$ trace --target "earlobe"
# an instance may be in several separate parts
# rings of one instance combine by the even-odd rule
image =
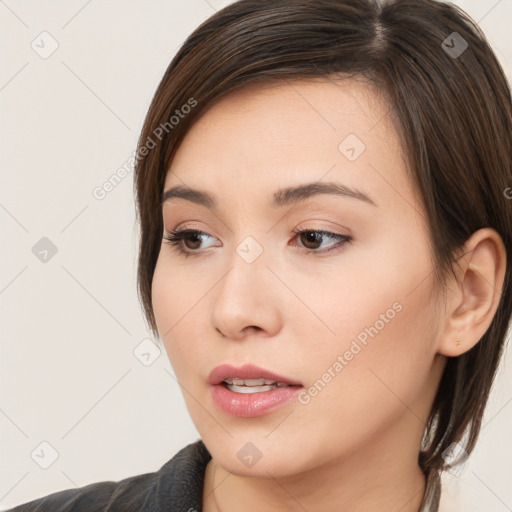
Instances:
[[[465,244],[465,250],[458,262],[458,279],[452,281],[447,298],[450,307],[446,309],[444,321],[445,328],[439,339],[438,352],[443,355],[450,357],[456,357],[468,351],[478,343],[490,326],[498,307],[502,291],[506,267],[506,253],[503,242],[500,236],[493,228],[483,228],[474,233]]]

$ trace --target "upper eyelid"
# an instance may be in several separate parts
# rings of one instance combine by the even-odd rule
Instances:
[[[300,226],[292,231],[295,234],[299,234],[305,232],[309,232],[320,233],[325,235],[346,236],[351,236],[348,234],[338,233],[335,231],[331,231],[327,229],[317,228],[307,228]],[[191,234],[197,234],[204,235],[208,236],[212,238],[217,238],[212,235],[200,229],[192,227],[185,227],[174,229],[169,231],[169,236],[173,235],[179,235],[184,233]]]

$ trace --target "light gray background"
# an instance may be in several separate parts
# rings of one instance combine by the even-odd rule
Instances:
[[[180,44],[198,24],[231,1],[221,0],[124,1],[72,0],[47,2],[0,0],[0,58],[1,158],[0,219],[2,258],[0,268],[1,354],[0,365],[0,510],[56,491],[104,480],[113,480],[157,470],[181,448],[200,437],[190,419],[165,351],[137,358],[133,351],[145,352],[148,335],[136,294],[136,253],[138,232],[135,226],[132,172],[101,201],[91,194],[131,157],[150,101],[160,79]],[[510,350],[505,356],[491,397],[478,447],[452,486],[454,494],[460,493],[460,510],[472,509],[499,512],[512,511],[511,463],[512,381]],[[512,0],[468,0],[460,3],[482,26],[510,78],[512,74]],[[31,250],[45,236],[58,248],[56,254],[43,263]],[[57,50],[46,59],[39,55],[51,48],[52,38],[59,44]],[[50,463],[53,449],[59,456],[46,470],[41,467]],[[46,30],[51,36],[39,36]]]

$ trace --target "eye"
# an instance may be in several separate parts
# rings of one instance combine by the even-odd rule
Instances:
[[[306,255],[312,252],[320,254],[324,254],[331,251],[343,248],[346,243],[350,243],[353,240],[352,236],[329,232],[324,230],[317,230],[313,229],[305,230],[300,227],[293,232],[298,236],[294,237],[301,240],[305,247],[301,247],[301,249]],[[331,245],[325,250],[318,251],[319,246],[319,241],[321,247],[321,241],[326,238],[330,238],[338,242]]]
[[[348,235],[344,235],[323,230],[319,230],[298,228],[298,229],[292,232],[296,235],[294,238],[300,238],[305,246],[299,248],[306,254],[312,253],[323,254],[342,247],[347,243],[352,242],[352,237]],[[183,228],[172,231],[169,235],[164,237],[165,243],[171,244],[178,252],[186,257],[189,255],[200,255],[203,251],[199,250],[203,237],[213,238],[203,231],[192,229]],[[324,238],[329,238],[337,242],[322,251],[318,250]]]
[[[169,235],[164,237],[165,242],[173,246],[178,252],[187,256],[190,254],[194,254],[200,246],[202,237],[206,237],[213,238],[203,231],[183,228],[172,231]],[[184,248],[184,241],[191,242],[192,247]]]

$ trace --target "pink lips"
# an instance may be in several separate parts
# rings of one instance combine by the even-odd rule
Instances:
[[[237,368],[231,365],[224,364],[215,368],[209,375],[208,380],[211,386],[211,395],[214,402],[224,413],[237,417],[253,417],[265,415],[294,399],[303,387],[301,383],[275,373],[253,365],[247,365]],[[267,391],[248,393],[239,393],[231,391],[223,384],[223,380],[228,378],[249,379],[256,379],[261,378],[289,384],[285,387],[278,387]]]

